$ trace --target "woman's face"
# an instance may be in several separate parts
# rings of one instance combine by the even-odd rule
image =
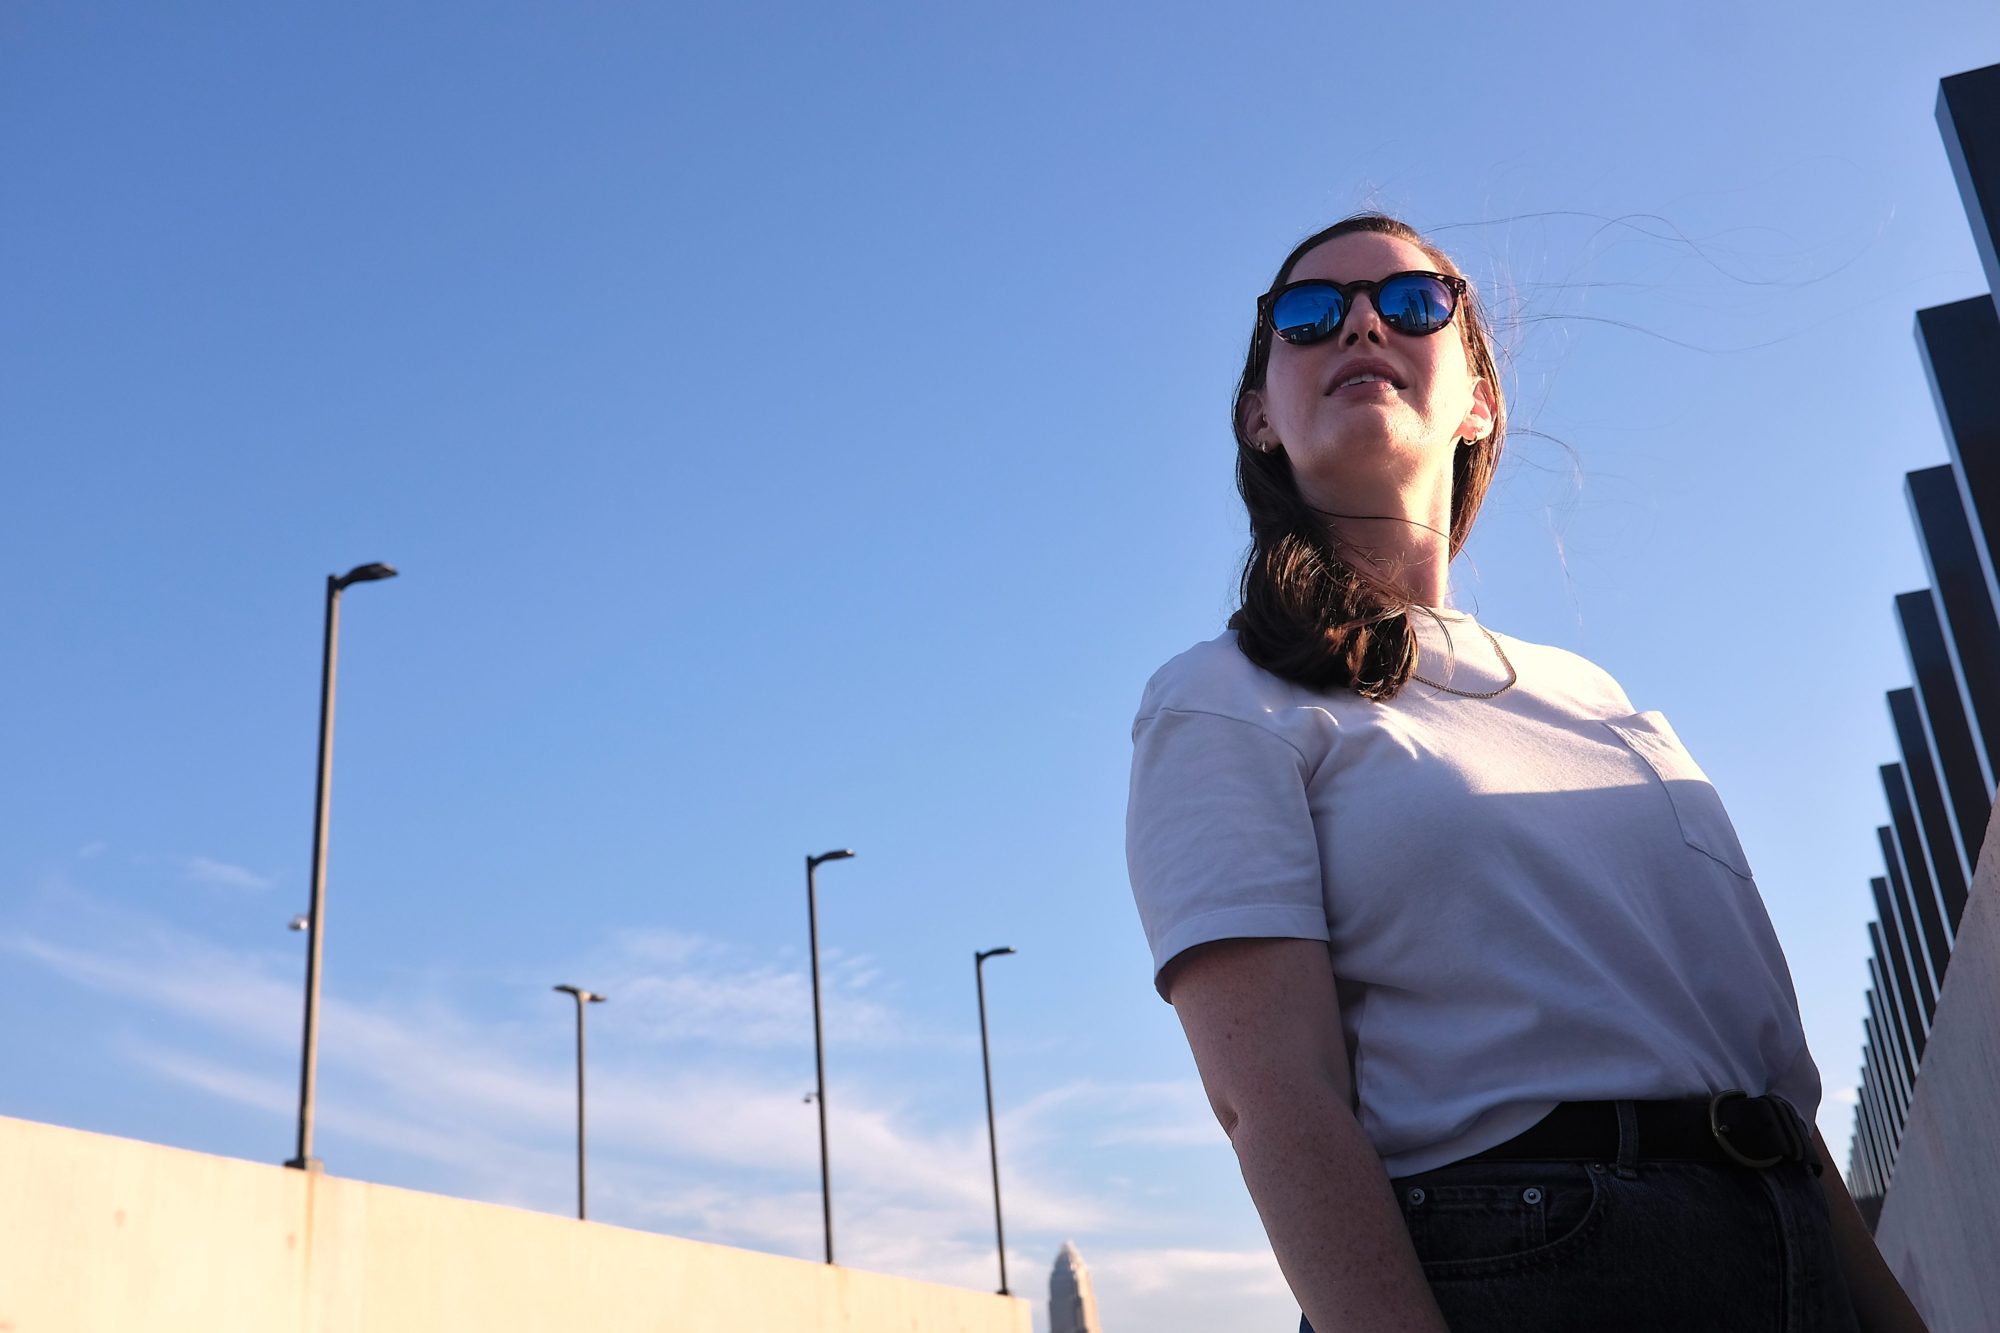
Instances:
[[[1447,328],[1423,337],[1398,333],[1381,320],[1370,293],[1356,294],[1337,333],[1317,343],[1298,347],[1272,336],[1264,387],[1245,396],[1245,434],[1258,443],[1275,442],[1287,455],[1304,497],[1318,508],[1339,510],[1335,497],[1381,497],[1385,488],[1436,490],[1441,472],[1446,505],[1456,440],[1482,437],[1492,429],[1492,391],[1470,368],[1458,314]],[[1342,282],[1379,279],[1404,270],[1438,271],[1439,265],[1417,246],[1398,237],[1356,231],[1329,239],[1302,257],[1287,281],[1321,278]],[[1389,382],[1344,383],[1364,365],[1388,375]]]

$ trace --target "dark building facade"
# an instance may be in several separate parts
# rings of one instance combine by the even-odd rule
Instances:
[[[1982,1008],[1950,1016],[1958,1033],[1991,1032],[1995,1017],[1986,987],[1946,987],[1973,895],[2000,774],[2000,488],[2000,261],[2000,64],[1942,79],[1936,117],[1988,280],[1987,293],[1917,312],[1916,339],[1936,403],[1950,461],[1907,474],[1905,491],[1930,580],[1928,587],[1896,596],[1893,608],[1913,683],[1886,693],[1899,755],[1879,769],[1889,821],[1877,830],[1884,872],[1870,880],[1878,919],[1869,925],[1870,959],[1862,1070],[1847,1177],[1872,1226],[1880,1218],[1897,1173],[1943,1003]],[[1987,1129],[2000,1134],[2000,1110]]]

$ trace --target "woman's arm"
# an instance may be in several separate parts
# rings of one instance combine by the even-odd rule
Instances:
[[[1317,1333],[1448,1333],[1395,1204],[1382,1163],[1353,1115],[1350,1073],[1327,945],[1311,940],[1241,939],[1201,945],[1175,959],[1165,980],[1214,1110],[1228,1136],[1282,1272]]]
[[[1927,1333],[1926,1326],[1882,1256],[1830,1155],[1818,1128],[1814,1129],[1814,1146],[1823,1167],[1819,1180],[1829,1209],[1837,1252],[1863,1333]]]

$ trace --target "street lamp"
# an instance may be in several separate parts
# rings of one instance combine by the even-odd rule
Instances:
[[[995,1124],[983,981],[983,963],[990,957],[1015,954],[1013,947],[1001,947],[975,953],[975,972],[978,991],[982,1057],[985,1076],[986,1105],[989,1131],[989,1146],[992,1169],[996,1230],[999,1251],[1000,1285],[998,1294],[1009,1295],[1006,1268]]]
[[[552,989],[575,996],[576,1005],[577,1043],[577,1129],[578,1217],[580,1221],[586,1218],[585,1191],[585,1152],[584,1011],[587,1003],[604,1001],[609,997],[568,985],[557,985]]]
[[[815,873],[818,866],[825,862],[852,858],[856,854],[851,850],[835,850],[806,858],[816,1069],[816,1100],[818,1113],[825,1248],[825,1262],[830,1265],[834,1260],[827,1140],[827,1123],[824,1092],[823,1042],[817,929]]]
[[[397,571],[386,564],[372,563],[356,567],[343,576],[327,576],[319,752],[308,929],[309,935],[300,1098],[296,1156],[285,1165],[308,1171],[321,1169],[321,1163],[312,1156],[320,973],[323,949],[324,890],[330,787],[335,678],[340,594],[350,584],[395,578]]]

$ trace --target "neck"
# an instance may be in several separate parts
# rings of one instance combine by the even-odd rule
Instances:
[[[1335,547],[1343,559],[1364,574],[1393,589],[1415,605],[1440,606],[1446,602],[1449,587],[1447,542],[1432,538],[1420,549],[1409,549],[1413,544],[1379,540],[1368,532],[1373,527],[1403,529],[1399,522],[1384,523],[1380,520],[1342,521],[1335,525]]]
[[[1388,440],[1374,443],[1372,450],[1382,461],[1366,469],[1351,464],[1335,467],[1341,460],[1338,452],[1309,453],[1304,467],[1295,465],[1294,476],[1300,495],[1326,525],[1337,555],[1359,573],[1394,590],[1413,604],[1436,606],[1445,603],[1449,582],[1452,473],[1448,448],[1416,448]]]
[[[1357,505],[1348,506],[1357,516],[1328,516],[1334,546],[1342,559],[1367,576],[1389,586],[1416,605],[1443,606],[1449,590],[1449,489],[1424,504],[1409,496],[1383,497],[1391,502],[1382,508],[1366,510]]]

